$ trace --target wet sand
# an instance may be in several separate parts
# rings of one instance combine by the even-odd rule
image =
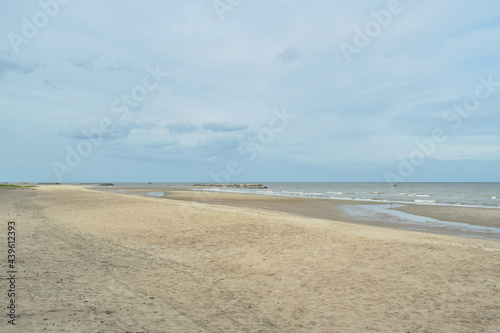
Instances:
[[[495,242],[337,222],[272,211],[265,207],[248,208],[96,191],[74,186],[41,186],[34,190],[0,190],[0,218],[4,221],[15,220],[18,232],[17,323],[15,328],[6,325],[6,315],[0,325],[0,329],[15,332],[384,332],[495,332],[500,330],[498,278],[500,243]],[[4,245],[6,236],[4,231],[0,236]],[[0,298],[5,303],[5,291]]]
[[[450,221],[464,223],[481,226],[500,228],[500,209],[490,208],[459,207],[423,205],[407,205],[407,206],[395,209],[397,210],[408,213],[432,218],[444,221]]]

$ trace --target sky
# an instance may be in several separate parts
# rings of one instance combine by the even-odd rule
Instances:
[[[0,182],[325,182],[500,181],[500,2],[493,0],[356,1],[240,0],[130,1],[26,0],[2,2],[0,13]]]

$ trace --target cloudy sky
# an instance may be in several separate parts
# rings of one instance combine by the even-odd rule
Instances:
[[[65,182],[126,181],[183,182],[212,181],[246,182],[301,181],[500,181],[500,2],[493,0],[357,1],[239,0],[133,1],[28,0],[2,2],[0,14],[0,181],[61,181]]]

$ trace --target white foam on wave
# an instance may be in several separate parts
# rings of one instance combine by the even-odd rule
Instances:
[[[416,197],[429,197],[432,195],[427,194],[411,193],[398,193],[403,196]],[[373,192],[376,193],[378,192]]]
[[[286,194],[293,195],[299,195],[303,194],[303,192],[289,191],[283,191],[281,192]]]

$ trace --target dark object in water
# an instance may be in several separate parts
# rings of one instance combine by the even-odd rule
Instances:
[[[101,183],[100,186],[114,186],[114,184],[110,183]]]

